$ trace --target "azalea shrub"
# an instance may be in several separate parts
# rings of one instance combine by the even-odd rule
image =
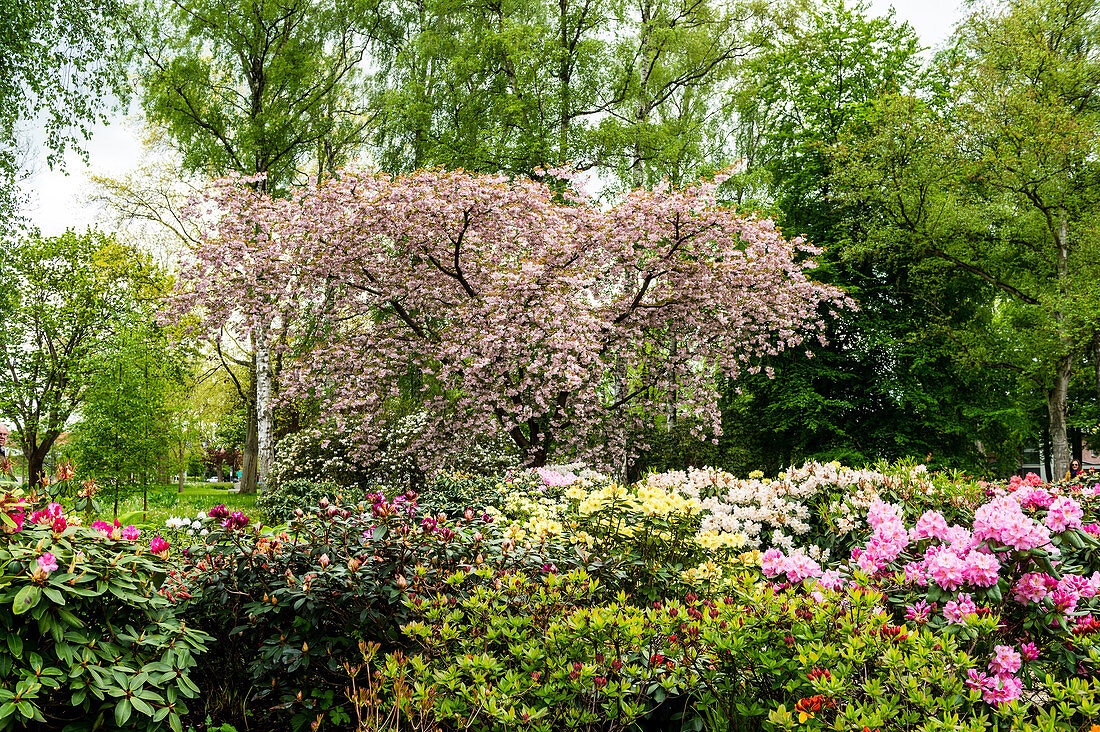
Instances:
[[[208,636],[190,626],[160,590],[168,569],[169,544],[162,536],[149,537],[136,527],[98,521],[86,528],[78,515],[67,513],[61,506],[6,492],[0,498],[0,515],[4,528],[0,554],[0,621],[0,729],[21,729],[38,724],[53,729],[80,730],[114,726],[132,729],[182,729],[181,719],[198,690],[193,677],[198,656],[205,650]]]
[[[590,730],[657,729],[877,729],[881,730],[996,729],[1016,715],[1019,728],[1037,718],[1018,707],[991,708],[968,682],[979,661],[968,653],[965,639],[895,624],[883,608],[885,598],[877,592],[854,588],[819,596],[786,596],[744,574],[730,585],[730,596],[709,600],[691,594],[641,608],[622,599],[594,604],[590,595],[600,584],[582,571],[536,577],[516,573],[498,585],[477,585],[459,602],[442,597],[408,607],[417,618],[403,627],[415,650],[384,653],[374,644],[362,644],[360,660],[347,666],[347,696],[355,701],[356,729]],[[1093,683],[1053,683],[1048,691],[1064,700],[1063,716],[1054,729],[1075,729],[1089,721],[1100,687]],[[470,582],[468,574],[451,581]]]

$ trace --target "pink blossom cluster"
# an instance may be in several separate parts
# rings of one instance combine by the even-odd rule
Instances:
[[[1052,531],[1061,532],[1082,526],[1083,510],[1079,502],[1068,496],[1059,496],[1050,503],[1047,514],[1044,520],[1045,525]]]
[[[965,623],[967,618],[978,613],[978,608],[974,602],[972,596],[968,593],[961,593],[956,599],[946,602],[944,608],[943,615],[950,623],[961,624]]]
[[[989,665],[989,674],[972,669],[968,673],[967,685],[982,692],[983,700],[987,703],[997,705],[1005,704],[1019,698],[1023,688],[1023,682],[1015,675],[1022,667],[1022,655],[1011,647],[1004,645],[996,645]]]
[[[772,221],[752,218],[718,201],[720,178],[679,189],[666,185],[630,193],[609,207],[576,192],[517,177],[425,169],[399,177],[348,170],[282,197],[271,197],[239,178],[219,181],[185,212],[202,229],[191,260],[184,263],[166,320],[194,311],[197,331],[276,350],[306,324],[325,323],[309,352],[287,364],[279,375],[281,398],[319,397],[332,417],[355,423],[365,456],[382,442],[385,401],[412,367],[441,387],[425,406],[436,418],[406,446],[408,454],[421,461],[440,461],[457,435],[490,431],[510,437],[522,453],[543,458],[556,443],[605,461],[638,449],[632,438],[674,393],[681,413],[721,429],[715,374],[736,378],[756,360],[824,336],[823,313],[855,305],[841,290],[811,280],[813,246],[784,236]],[[632,387],[618,400],[606,390],[616,368],[632,375]]]
[[[572,485],[580,479],[571,472],[564,474],[555,470],[539,467],[536,471],[545,484],[550,487],[566,487]]]
[[[974,540],[979,542],[991,540],[1022,551],[1049,546],[1051,537],[1049,529],[1023,513],[1019,502],[1010,496],[996,497],[976,510],[973,530]]]
[[[888,564],[894,561],[905,549],[909,542],[909,536],[901,516],[901,507],[895,504],[886,503],[876,498],[871,504],[868,514],[868,523],[874,530],[866,547],[855,562],[863,572],[874,573],[883,569]]]
[[[40,525],[50,525],[51,529],[56,533],[60,533],[67,528],[69,521],[64,515],[61,505],[57,503],[49,503],[47,508],[33,512],[29,518],[30,522]]]
[[[92,528],[97,531],[106,538],[129,540],[135,540],[139,538],[141,532],[135,525],[122,526],[117,518],[113,524],[102,521],[97,521],[92,524]]]
[[[822,577],[823,571],[819,563],[807,556],[803,550],[795,548],[789,555],[785,555],[781,550],[773,548],[766,551],[761,558],[761,569],[765,576],[772,578],[782,574],[786,574],[788,581],[796,584],[808,579]]]

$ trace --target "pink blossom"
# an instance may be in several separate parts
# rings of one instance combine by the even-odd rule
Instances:
[[[826,570],[818,580],[819,584],[829,590],[838,590],[843,587],[844,582],[840,574],[837,570]]]
[[[168,552],[170,547],[169,542],[158,535],[150,542],[150,551],[155,554],[159,554]]]
[[[56,571],[58,567],[55,556],[51,553],[47,552],[40,556],[37,560],[37,566],[45,573]]]
[[[964,578],[970,584],[981,587],[989,587],[997,584],[999,578],[998,573],[1001,565],[994,555],[978,551],[972,551],[967,554],[965,561]]]
[[[1009,496],[994,499],[978,508],[975,512],[973,539],[978,542],[992,540],[1004,545],[1011,546],[1018,550],[1027,550],[1047,546],[1050,542],[1049,529],[1023,514],[1018,503]]]
[[[765,577],[774,577],[782,572],[785,559],[784,553],[776,548],[769,548],[761,557],[760,564],[762,572]]]
[[[1057,585],[1057,581],[1042,573],[1026,573],[1019,577],[1013,587],[1013,594],[1015,599],[1022,604],[1035,603],[1039,602]]]
[[[787,575],[789,581],[796,584],[810,578],[822,576],[822,570],[819,564],[815,561],[811,559],[803,552],[799,551],[795,551],[790,556],[786,557],[781,568]]]
[[[1067,496],[1059,496],[1050,505],[1044,522],[1052,531],[1062,532],[1068,529],[1077,528],[1082,525],[1083,510],[1077,501]]]
[[[363,421],[355,451],[367,456],[382,438],[383,403],[412,367],[441,387],[426,398],[425,412],[440,415],[409,443],[408,454],[422,463],[438,462],[457,441],[492,424],[527,454],[559,443],[605,464],[631,450],[624,436],[641,428],[670,394],[690,395],[690,412],[703,425],[721,428],[716,375],[736,379],[752,360],[794,348],[824,333],[826,315],[855,304],[838,289],[809,279],[815,249],[802,240],[786,238],[772,221],[755,219],[719,202],[717,180],[631,192],[610,206],[538,180],[426,169],[398,177],[347,170],[276,198],[233,178],[216,182],[185,211],[200,229],[197,243],[182,266],[165,320],[195,311],[194,331],[253,343],[268,352],[306,323],[324,322],[311,349],[283,367],[278,391],[286,398],[318,398],[324,414]],[[618,367],[642,379],[629,394],[631,420],[615,421],[606,383]],[[598,428],[610,439],[590,439]],[[692,345],[670,349],[670,341]]]
[[[921,561],[907,563],[904,568],[906,581],[912,582],[917,585],[922,586],[927,586],[928,582],[925,563]]]
[[[1028,661],[1036,660],[1039,656],[1039,651],[1037,646],[1032,642],[1023,643],[1020,648],[1022,659]]]
[[[994,654],[990,664],[990,669],[998,675],[1013,674],[1020,670],[1022,661],[1020,653],[1016,652],[1012,647],[1004,645],[998,645],[994,647]]]
[[[948,540],[948,524],[942,514],[938,511],[928,510],[923,514],[910,534],[913,541],[918,541],[924,539],[936,538],[944,540]]]
[[[936,603],[929,603],[925,600],[921,600],[914,605],[907,606],[906,611],[906,619],[922,625],[927,622],[936,608]]]
[[[977,608],[972,599],[971,594],[964,593],[959,595],[957,600],[950,601],[945,604],[943,613],[945,618],[952,623],[960,624],[964,622],[967,616],[976,614]]]
[[[129,525],[121,529],[120,534],[121,538],[125,540],[136,540],[140,535],[140,531],[135,525]]]
[[[949,547],[940,546],[930,550],[926,556],[927,578],[943,589],[948,590],[956,590],[966,579],[967,564]]]

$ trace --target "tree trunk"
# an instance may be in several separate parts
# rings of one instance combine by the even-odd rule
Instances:
[[[47,439],[35,447],[34,443],[37,439],[37,435],[33,435],[21,445],[26,464],[27,489],[36,487],[43,477],[47,477],[44,463],[54,442],[54,439]]]
[[[1062,480],[1068,472],[1070,460],[1070,450],[1067,437],[1066,422],[1068,411],[1068,392],[1073,369],[1073,356],[1074,345],[1072,337],[1066,330],[1064,314],[1060,307],[1052,314],[1058,328],[1061,351],[1055,370],[1053,386],[1047,391],[1047,404],[1052,446],[1053,470],[1052,480]],[[1069,246],[1067,213],[1061,211],[1058,226],[1054,233],[1056,255],[1055,270],[1061,296],[1065,297],[1065,285],[1068,279],[1068,254]]]
[[[1045,473],[1045,479],[1051,480],[1053,473],[1051,465],[1051,461],[1052,445],[1049,425],[1043,429],[1041,455],[1040,473]]]
[[[677,335],[673,332],[670,336],[670,343],[669,348],[670,352],[669,363],[672,370],[669,387],[666,397],[666,431],[670,431],[675,427],[678,415],[677,411],[678,399],[678,376],[677,372],[678,342]]]
[[[250,404],[248,412],[245,441],[242,447],[242,463],[240,479],[240,490],[242,494],[256,492],[257,482],[257,468],[258,446],[257,423],[255,409]]]
[[[1068,392],[1072,371],[1072,358],[1067,355],[1060,358],[1057,364],[1054,385],[1047,392],[1047,402],[1053,469],[1050,479],[1055,481],[1063,479],[1068,470],[1071,457],[1067,433],[1066,420],[1068,409]]]
[[[274,459],[273,377],[270,345],[268,341],[268,331],[265,327],[258,335],[255,347],[256,379],[257,449],[257,471],[256,486],[258,490],[263,491]]]

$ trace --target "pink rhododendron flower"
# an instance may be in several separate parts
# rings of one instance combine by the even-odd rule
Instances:
[[[930,549],[926,556],[926,571],[928,579],[943,589],[948,590],[955,590],[964,582],[968,565],[949,547],[941,546]]]
[[[989,587],[998,583],[1000,564],[994,555],[978,551],[970,551],[965,558],[964,579],[972,585],[983,587]]]
[[[1021,645],[1020,649],[1023,660],[1030,661],[1038,659],[1039,655],[1038,647],[1032,642],[1028,642]]]
[[[906,581],[912,582],[920,586],[927,586],[928,582],[925,563],[922,561],[910,562],[904,567]]]
[[[945,617],[949,622],[959,624],[963,623],[966,617],[977,613],[977,608],[972,599],[971,595],[967,593],[959,594],[959,599],[950,601],[945,604],[943,613]]]
[[[784,554],[780,550],[773,548],[769,548],[761,557],[760,564],[762,572],[765,576],[771,578],[776,576],[783,571],[782,567],[785,559]]]
[[[934,538],[948,540],[948,525],[946,520],[939,511],[928,510],[923,514],[910,534],[911,540],[916,541]]]
[[[906,619],[922,625],[927,622],[936,608],[936,603],[929,603],[925,600],[921,600],[914,605],[907,606]]]
[[[120,534],[121,538],[127,540],[135,540],[139,538],[141,532],[135,525],[129,525],[121,529]]]
[[[817,581],[828,590],[839,590],[843,587],[844,582],[838,570],[826,570]]]
[[[990,669],[998,675],[1013,674],[1017,672],[1021,668],[1022,662],[1021,655],[1010,646],[1002,645],[998,645],[994,647],[994,654],[990,664]]]
[[[563,474],[557,471],[541,467],[535,470],[546,485],[552,487],[562,487],[569,486],[577,482],[578,478],[575,474],[571,473]]]
[[[1018,503],[1010,497],[997,498],[979,507],[975,512],[973,539],[979,542],[992,540],[1019,550],[1027,550],[1046,546],[1051,542],[1049,529],[1023,514]]]
[[[789,581],[796,584],[810,578],[822,576],[822,570],[819,564],[806,555],[803,551],[796,551],[784,559],[782,566],[782,571],[786,573]]]
[[[1077,501],[1067,496],[1060,496],[1050,504],[1047,515],[1044,521],[1045,525],[1053,531],[1062,532],[1068,529],[1081,527],[1082,523],[1083,510]]]
[[[1045,574],[1032,572],[1021,575],[1013,586],[1013,596],[1020,604],[1036,603],[1045,598],[1053,588],[1057,586],[1057,581]]]
[[[170,545],[168,541],[158,535],[152,539],[149,546],[151,552],[155,554],[164,554],[169,551]]]
[[[37,559],[37,566],[46,573],[55,571],[59,568],[55,557],[52,553],[46,552]]]

